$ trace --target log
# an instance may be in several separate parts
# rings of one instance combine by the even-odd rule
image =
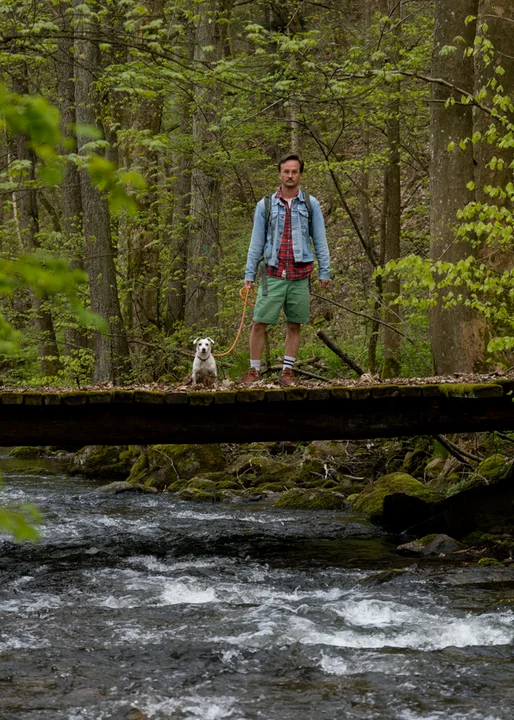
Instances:
[[[335,344],[322,330],[317,332],[317,336],[341,359],[355,372],[360,376],[364,375],[364,370],[348,355]]]

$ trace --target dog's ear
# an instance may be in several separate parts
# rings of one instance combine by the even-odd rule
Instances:
[[[197,337],[193,342],[193,345],[196,346],[196,345],[199,341],[202,338]]]
[[[214,345],[215,344],[213,340],[212,339],[208,337],[207,340],[212,344],[210,345]]]

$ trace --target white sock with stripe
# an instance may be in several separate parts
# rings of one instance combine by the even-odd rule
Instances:
[[[284,356],[283,361],[283,370],[288,369],[292,370],[296,359],[295,357],[288,356]]]

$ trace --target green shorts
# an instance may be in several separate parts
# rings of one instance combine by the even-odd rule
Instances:
[[[310,298],[309,277],[299,280],[291,280],[267,276],[267,296],[262,296],[262,284],[259,285],[253,320],[265,324],[278,324],[280,312],[283,308],[287,322],[302,324],[309,322],[310,310]]]

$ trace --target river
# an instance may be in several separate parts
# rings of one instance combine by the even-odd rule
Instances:
[[[338,720],[349,718],[372,720],[511,720],[514,704],[514,569],[469,566],[445,560],[420,563],[394,554],[398,539],[387,537],[358,517],[342,513],[277,511],[251,505],[200,505],[177,502],[172,495],[101,494],[98,483],[67,475],[54,465],[51,476],[40,461],[19,461],[2,458],[4,480],[0,502],[28,501],[38,505],[44,516],[40,543],[18,545],[0,534],[0,720],[108,720],[126,717],[129,708],[137,708],[148,718],[219,720]]]

